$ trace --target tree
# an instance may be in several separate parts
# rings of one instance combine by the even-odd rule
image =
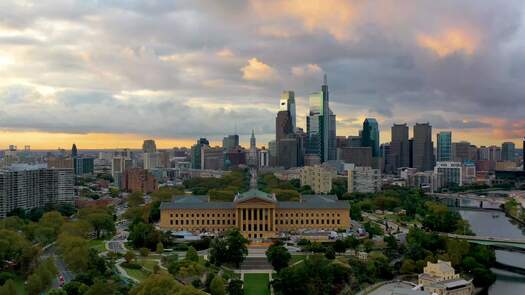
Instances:
[[[333,249],[338,253],[344,253],[348,247],[344,240],[338,239],[337,239],[334,244]]]
[[[243,281],[236,279],[232,279],[229,283],[227,289],[229,295],[242,295],[244,294],[243,287]]]
[[[29,295],[36,295],[40,293],[43,290],[44,286],[39,275],[35,274],[32,274],[28,277],[27,282],[27,290]]]
[[[266,253],[267,259],[272,265],[276,271],[279,271],[284,268],[288,266],[291,259],[291,255],[284,245],[283,244],[278,242],[273,244],[267,249]]]
[[[8,279],[0,288],[0,294],[18,295],[19,294],[17,290],[15,282],[11,279]]]
[[[156,251],[158,254],[162,254],[164,251],[164,247],[162,242],[158,242],[156,246]]]
[[[135,253],[132,251],[127,251],[124,256],[124,260],[125,259],[127,263],[131,263],[136,257]]]
[[[400,272],[403,274],[410,274],[416,272],[416,268],[417,268],[415,261],[411,259],[404,259],[400,269]]]
[[[127,199],[128,206],[131,207],[137,207],[142,204],[144,204],[144,199],[143,194],[139,192],[135,192],[135,193],[130,194]]]
[[[65,290],[68,295],[81,295],[85,293],[89,288],[86,284],[76,281],[72,281],[64,285],[63,289]]]
[[[46,295],[68,295],[68,294],[65,290],[61,289],[52,289],[46,293],[48,294]]]
[[[113,218],[111,215],[103,213],[95,213],[87,216],[87,221],[92,225],[94,230],[96,234],[96,238],[99,239],[101,235],[102,231],[103,232],[111,233],[115,231],[115,227]]]
[[[364,218],[362,218],[361,210],[361,206],[357,203],[353,204],[352,204],[350,208],[350,216],[352,220],[355,220],[360,221]]]
[[[130,290],[129,295],[157,295],[172,294],[179,289],[180,284],[170,275],[166,274],[155,274],[151,275],[140,283]]]
[[[353,236],[350,236],[345,239],[345,244],[346,244],[348,248],[353,249],[357,249],[360,243],[360,240]]]
[[[247,254],[248,254],[247,245],[249,242],[240,232],[237,228],[229,230],[226,234],[226,238],[228,247],[227,252],[228,261],[234,264],[238,267],[242,262]]]
[[[333,247],[327,247],[325,252],[325,256],[326,258],[331,260],[335,259],[336,256],[335,251]]]
[[[199,257],[197,252],[195,248],[191,246],[187,250],[185,259],[190,261],[197,262],[199,261]]]
[[[144,223],[142,221],[130,226],[131,231],[128,237],[128,239],[135,248],[147,247],[151,250],[156,250],[156,245],[160,242],[161,238],[160,232],[155,229],[153,225]]]
[[[210,284],[210,290],[212,295],[224,295],[226,294],[224,286],[224,282],[220,275],[218,275],[214,277]]]
[[[149,255],[149,251],[150,252],[148,248],[143,247],[139,249],[139,252],[141,256],[146,257]]]
[[[90,295],[109,294],[113,294],[117,291],[117,287],[114,283],[107,281],[102,280],[98,280],[92,285],[91,285],[84,295]]]

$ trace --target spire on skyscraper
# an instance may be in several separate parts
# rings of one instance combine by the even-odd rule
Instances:
[[[327,85],[327,74],[325,73],[323,77],[323,85]]]

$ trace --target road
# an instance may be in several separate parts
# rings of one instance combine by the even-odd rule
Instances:
[[[70,282],[75,276],[75,274],[67,268],[67,267],[61,256],[57,255],[56,251],[56,247],[53,245],[44,250],[42,256],[40,258],[45,259],[49,257],[53,257],[59,273],[56,280],[53,281],[52,287],[55,288],[59,288],[59,281],[58,276],[63,276],[64,280],[64,284],[66,284]]]

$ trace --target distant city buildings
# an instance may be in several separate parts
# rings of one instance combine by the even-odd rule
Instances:
[[[201,138],[197,140],[196,144],[192,146],[191,151],[191,165],[192,169],[203,169],[202,166],[202,158],[201,160],[202,153],[202,149],[207,146],[209,146],[209,141],[205,138]]]
[[[280,106],[279,111],[288,111],[290,116],[291,122],[292,131],[295,131],[297,127],[296,122],[296,112],[295,99],[295,95],[294,91],[283,91],[280,101]]]
[[[445,186],[449,187],[454,186],[463,186],[463,168],[461,163],[448,161],[444,161],[442,162],[437,162],[434,168],[434,172],[437,174],[441,174],[442,180]]]
[[[379,126],[377,121],[373,118],[366,118],[363,123],[363,128],[361,134],[362,147],[370,147],[372,151],[372,157],[379,157],[380,155],[379,151],[380,141]]]
[[[329,106],[329,95],[326,74],[325,76],[321,91],[319,92],[312,93],[309,98],[310,109],[307,118],[307,138],[306,153],[311,154],[318,155],[321,161],[334,160],[336,159],[336,118]]]

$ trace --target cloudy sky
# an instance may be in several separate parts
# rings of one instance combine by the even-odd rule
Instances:
[[[454,140],[468,140],[476,144],[499,144],[503,141],[518,141],[525,133],[525,2],[518,0],[495,1],[375,0],[366,1],[324,0],[182,1],[140,0],[1,0],[0,6],[0,147],[29,144],[34,148],[68,147],[75,141],[80,148],[140,147],[143,138],[154,138],[161,147],[188,145],[198,137],[206,137],[217,142],[225,135],[237,131],[246,142],[253,127],[262,146],[272,138],[280,93],[287,88],[296,92],[298,125],[304,126],[308,95],[320,88],[323,72],[328,75],[332,109],[337,115],[337,135],[355,135],[366,117],[376,117],[380,124],[382,141],[389,141],[391,123],[431,122],[435,131],[452,129]]]

